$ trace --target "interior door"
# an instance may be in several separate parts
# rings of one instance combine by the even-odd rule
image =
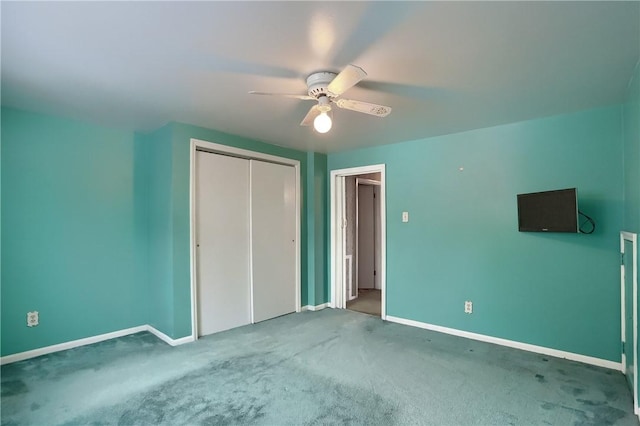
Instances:
[[[240,326],[249,324],[251,319],[250,315],[249,186],[249,160],[210,153],[196,151],[196,225],[198,325],[198,335],[202,336]]]
[[[371,185],[357,185],[358,195],[358,238],[357,245],[358,289],[371,289],[375,288],[375,278],[374,274],[375,266],[375,239],[374,200],[374,187]]]
[[[253,306],[253,321],[258,322],[296,311],[295,236],[296,199],[295,180],[295,168],[290,166],[251,160],[251,213]]]
[[[625,343],[624,348],[626,360],[625,373],[628,385],[633,393],[634,379],[634,366],[635,362],[633,349],[635,344],[633,329],[633,266],[632,262],[633,248],[633,243],[624,238],[624,254],[622,260],[622,265],[625,293]]]

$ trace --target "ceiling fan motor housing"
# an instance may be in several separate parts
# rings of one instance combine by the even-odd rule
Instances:
[[[331,119],[327,113],[332,112],[332,105],[344,109],[379,117],[386,117],[391,111],[391,107],[360,101],[341,98],[341,95],[367,76],[366,72],[360,67],[351,64],[338,73],[327,71],[320,71],[312,73],[306,79],[308,95],[280,93],[257,92],[253,91],[248,93],[259,95],[271,95],[302,100],[316,100],[317,104],[311,107],[300,124],[302,126],[309,126],[313,124],[318,132],[324,133],[331,128]]]
[[[308,76],[306,81],[308,89],[308,95],[313,97],[317,99],[322,96],[331,96],[327,88],[329,84],[336,77],[337,73],[327,72],[318,72],[312,74]]]

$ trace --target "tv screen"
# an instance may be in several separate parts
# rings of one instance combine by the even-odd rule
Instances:
[[[578,233],[578,219],[577,192],[575,188],[523,194],[517,194],[518,210],[518,223],[520,232],[561,232]]]

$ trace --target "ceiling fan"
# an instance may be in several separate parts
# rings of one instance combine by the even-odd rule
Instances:
[[[251,91],[250,94],[279,96],[304,100],[316,100],[317,104],[311,107],[309,111],[300,124],[302,126],[308,126],[313,123],[315,129],[320,133],[326,133],[331,129],[332,123],[331,118],[327,113],[331,111],[333,103],[340,108],[385,118],[391,111],[390,107],[367,102],[338,98],[345,92],[367,76],[366,72],[360,67],[353,65],[349,65],[338,74],[326,71],[316,72],[308,76],[306,80],[308,95],[274,93]]]

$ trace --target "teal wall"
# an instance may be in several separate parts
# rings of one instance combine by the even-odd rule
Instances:
[[[7,108],[3,108],[1,117],[2,159],[2,251],[1,354],[6,355],[144,324],[146,319],[146,290],[144,286],[146,270],[144,256],[136,223],[140,218],[136,211],[136,177],[134,173],[134,137],[132,133]],[[26,313],[32,310],[40,311],[40,326],[26,328]]]
[[[303,200],[301,208],[302,305],[328,302],[327,225],[327,170],[381,163],[387,164],[387,314],[617,361],[619,357],[619,286],[618,231],[624,226],[637,229],[640,218],[638,107],[638,72],[625,105],[386,146],[327,155],[292,150],[185,124],[171,123],[150,134],[136,134],[75,121],[2,108],[2,355],[14,353],[148,323],[176,339],[191,334],[189,243],[189,144],[193,138],[300,160]],[[574,235],[517,233],[516,193],[578,186],[581,209],[595,218],[599,228],[594,235]],[[35,309],[41,313],[41,325],[31,329],[25,326],[25,312]],[[463,300],[474,301],[474,315],[463,314]],[[402,225],[399,214],[409,210],[411,221]]]
[[[623,215],[623,187],[621,107],[617,106],[450,135],[328,155],[328,170],[373,164],[386,163],[387,255],[387,315],[543,346],[615,361],[620,361],[619,233]],[[593,235],[524,233],[517,232],[516,194],[569,187],[578,187],[579,207],[596,221],[598,228]],[[474,314],[463,314],[464,300],[474,301]],[[401,223],[401,211],[409,211],[410,223]]]
[[[303,286],[302,293],[306,301],[303,306],[307,304],[312,306],[316,306],[315,299],[315,236],[314,228],[315,222],[315,203],[316,199],[315,192],[315,185],[312,184],[307,186],[307,198],[308,202],[306,211],[305,226],[308,242],[308,247],[306,263],[307,275],[310,279],[306,282],[307,286]],[[307,165],[306,182],[315,182],[315,154],[312,152],[307,152]]]
[[[44,115],[2,108],[2,226],[2,293],[2,356],[145,324],[149,324],[173,338],[191,335],[189,192],[189,151],[191,137],[221,144],[299,160],[301,164],[302,205],[301,210],[301,266],[302,304],[307,305],[309,283],[325,276],[323,260],[314,258],[314,276],[309,276],[307,253],[319,245],[326,251],[321,238],[313,247],[307,248],[307,193],[316,194],[314,211],[325,212],[322,182],[326,179],[326,156],[311,154],[315,166],[314,179],[307,180],[307,153],[280,147],[190,125],[171,123],[149,134],[137,134]],[[40,311],[41,324],[34,328],[26,328],[26,313],[31,310]],[[312,216],[313,225],[320,220]]]
[[[307,303],[312,306],[316,306],[325,303],[328,299],[327,266],[327,212],[326,208],[327,192],[327,155],[310,152],[307,155],[307,198],[308,202],[307,217],[308,250],[307,254],[308,276],[307,288],[303,294],[308,294]]]
[[[145,171],[147,194],[147,220],[146,224],[148,255],[147,259],[148,271],[148,285],[149,289],[148,298],[149,312],[148,323],[157,329],[162,331],[168,335],[172,335],[174,326],[173,315],[174,311],[172,283],[173,265],[172,259],[173,241],[171,208],[172,204],[171,194],[172,152],[172,136],[170,126],[165,126],[148,135],[138,135],[140,148],[144,153],[136,164],[136,170]]]
[[[328,197],[327,184],[328,180],[327,167],[327,156],[323,154],[314,153],[314,173],[313,178],[314,200],[314,212],[313,217],[314,223],[313,230],[309,231],[314,233],[314,260],[315,264],[314,283],[314,304],[318,305],[329,301],[328,276],[327,270],[328,264],[327,250],[328,244],[328,214],[327,203]]]

